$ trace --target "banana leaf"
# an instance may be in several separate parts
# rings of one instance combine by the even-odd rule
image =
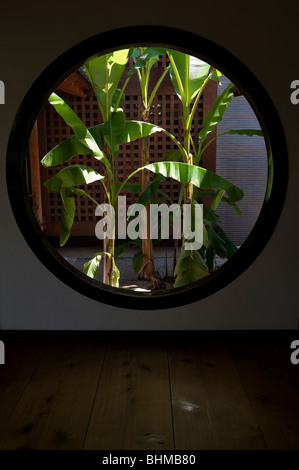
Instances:
[[[62,187],[79,186],[85,184],[89,184],[99,180],[103,179],[104,177],[90,167],[82,165],[71,165],[64,168],[57,173],[42,184],[50,191],[59,191]]]
[[[111,285],[114,287],[119,287],[119,282],[120,274],[113,257],[108,253],[103,252],[101,253],[96,253],[89,261],[84,264],[84,274],[94,279],[96,279],[98,273],[101,260],[103,254],[109,255],[111,258],[112,265],[111,276]]]
[[[200,167],[180,162],[157,162],[145,166],[139,169],[147,169],[155,173],[159,173],[166,177],[170,177],[184,184],[190,183],[199,188],[219,190],[225,190],[230,202],[234,203],[243,198],[244,194],[242,190],[225,179],[210,171]]]
[[[63,246],[69,238],[75,215],[75,199],[72,193],[68,188],[62,187],[60,191],[62,203],[61,213],[60,226],[60,246]]]
[[[102,256],[102,253],[96,253],[89,261],[84,264],[84,269],[83,267],[84,273],[84,274],[94,279],[96,279],[98,273],[101,260]]]
[[[237,204],[230,202],[230,201],[227,197],[223,196],[221,198],[221,202],[224,202],[231,206],[238,215],[242,215],[242,212],[237,205]],[[214,199],[215,198],[217,197],[217,193],[216,193],[209,191],[197,191],[197,197],[203,198],[207,196],[209,196]]]
[[[57,113],[61,115],[65,121],[72,129],[77,139],[85,146],[92,150],[93,154],[100,159],[104,157],[103,153],[95,140],[92,135],[80,119],[73,110],[69,107],[65,101],[56,94],[52,93],[48,99],[55,109]]]
[[[133,262],[133,267],[135,274],[138,274],[142,267],[143,261],[143,255],[142,251],[140,251],[134,254],[132,262]]]
[[[48,152],[41,161],[42,165],[45,167],[57,166],[70,161],[74,157],[77,155],[85,155],[90,153],[90,149],[79,141],[76,136],[72,136],[61,143]]]
[[[175,278],[174,288],[186,286],[203,278],[209,275],[209,272],[205,263],[198,251],[188,251],[183,249],[180,256],[179,260],[176,265],[174,273]]]
[[[228,104],[231,100],[234,94],[229,90],[234,86],[231,82],[222,93],[218,96],[214,102],[212,107],[207,114],[202,123],[202,128],[198,134],[198,138],[199,146],[201,146],[203,142],[209,133],[213,131],[218,123],[222,120],[223,116]]]
[[[168,52],[171,63],[170,71],[170,75],[175,91],[180,99],[189,106],[192,101],[202,86],[208,74],[210,67],[210,65],[203,61],[195,57],[182,53],[182,52],[170,50]]]
[[[122,75],[125,69],[129,49],[124,49],[103,55],[91,60],[84,64],[84,67],[88,75],[98,101],[101,110],[103,121],[105,122],[109,119],[112,106],[113,106],[113,98]]]
[[[136,60],[135,64],[132,67],[128,73],[128,76],[132,75],[136,70],[143,67],[148,66],[149,70],[154,64],[154,63],[158,61],[160,56],[166,53],[166,49],[160,48],[146,47],[140,55],[140,48],[135,48],[131,50],[131,54],[129,54],[129,58],[131,55],[135,61]]]

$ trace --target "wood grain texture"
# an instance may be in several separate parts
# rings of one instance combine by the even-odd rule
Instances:
[[[76,71],[71,74],[62,82],[60,84],[57,88],[58,91],[73,95],[79,97],[85,98],[87,93],[87,89],[89,89],[89,85],[83,77]]]
[[[0,449],[58,449],[145,450],[273,449],[299,449],[299,368],[290,363],[290,340],[255,338],[231,340],[223,336],[218,340],[215,335],[163,334],[147,335],[141,332],[128,335],[116,333],[89,337],[71,334],[66,337],[56,335],[58,339],[33,340],[12,342],[3,337],[6,348],[6,363],[0,367]]]
[[[31,202],[33,211],[36,218],[42,230],[43,230],[43,220],[42,201],[42,197],[40,181],[40,161],[39,138],[38,121],[36,120],[31,133],[29,141],[29,158],[28,162],[30,167],[31,191]]]
[[[246,344],[240,344],[232,353],[248,396],[268,447],[273,450],[299,450],[299,367],[292,364],[290,360],[290,342],[260,342],[253,347]]]
[[[81,449],[89,420],[91,407],[95,394],[101,370],[104,354],[103,346],[95,344],[70,344],[66,345],[57,343],[50,346],[47,350],[26,388],[0,436],[0,449],[31,449],[36,450],[59,449]]]
[[[215,343],[204,343],[200,345],[191,347],[185,346],[180,348],[176,347],[170,349],[170,375],[172,395],[175,442],[175,448],[179,450],[239,449],[265,449],[265,444],[232,359],[224,346],[219,346]]]
[[[158,348],[147,346],[112,346],[107,353],[87,435],[84,449],[126,450],[173,449],[171,410],[168,367],[166,348]]]
[[[33,343],[23,342],[5,341],[5,365],[0,366],[0,431],[5,426],[6,422],[17,404],[30,380],[33,373],[40,361],[46,347],[46,344],[41,342],[31,342]]]

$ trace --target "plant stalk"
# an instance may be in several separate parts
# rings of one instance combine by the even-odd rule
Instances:
[[[150,235],[150,206],[149,201],[147,201],[145,207],[144,219],[142,221],[142,247],[144,270],[143,268],[142,278],[146,280],[150,278],[154,272],[154,265],[153,246],[152,241]],[[142,144],[141,159],[142,167],[150,163],[149,150],[149,136],[142,138]],[[142,173],[142,192],[146,190],[150,183],[150,172],[143,170]],[[142,118],[144,122],[148,122],[149,118],[149,110],[144,109],[142,113]]]

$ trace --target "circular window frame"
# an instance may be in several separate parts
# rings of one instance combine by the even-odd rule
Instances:
[[[210,296],[230,283],[249,267],[262,251],[271,237],[282,211],[287,187],[288,175],[288,162],[286,141],[278,114],[268,94],[252,72],[238,59],[222,47],[196,34],[175,28],[145,25],[121,28],[96,35],[81,42],[64,53],[48,66],[33,84],[24,98],[16,114],[8,142],[6,164],[6,175],[9,198],[13,213],[20,230],[29,246],[41,262],[58,278],[76,291],[96,301],[118,307],[142,310],[167,309],[189,304]],[[165,47],[178,50],[200,58],[220,70],[241,90],[256,114],[264,134],[268,156],[272,153],[274,174],[270,196],[263,204],[261,211],[253,228],[246,240],[235,254],[218,269],[202,280],[166,293],[156,290],[147,294],[109,286],[88,277],[72,266],[59,254],[42,232],[34,215],[29,198],[25,176],[26,166],[26,152],[33,125],[41,109],[51,93],[67,76],[92,57],[101,55],[114,50],[141,45]],[[154,31],[155,39],[151,39]]]

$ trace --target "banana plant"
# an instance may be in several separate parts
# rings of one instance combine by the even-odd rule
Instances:
[[[141,193],[141,188],[129,184],[129,180],[139,172],[149,171],[155,174],[153,180],[140,197],[145,203],[162,180],[170,177],[182,183],[184,201],[196,205],[196,199],[193,193],[194,186],[199,190],[205,189],[216,191],[217,197],[215,205],[226,192],[226,201],[234,207],[243,196],[243,192],[227,180],[193,163],[194,157],[197,163],[204,150],[196,149],[191,136],[191,125],[196,106],[200,96],[209,79],[218,79],[217,71],[209,71],[209,66],[201,61],[197,63],[191,58],[182,57],[176,51],[168,51],[171,64],[171,75],[173,83],[184,103],[183,109],[184,139],[182,143],[163,128],[144,121],[126,121],[121,105],[126,84],[131,76],[127,77],[122,90],[118,90],[117,86],[126,66],[128,50],[114,52],[91,60],[85,66],[98,101],[103,123],[88,129],[74,112],[55,92],[49,97],[49,101],[72,129],[73,135],[46,154],[41,163],[47,167],[70,163],[44,183],[49,191],[60,191],[62,204],[60,231],[60,242],[63,246],[69,238],[75,215],[75,196],[89,197],[96,205],[100,205],[91,195],[79,186],[97,181],[103,185],[107,202],[114,207],[122,190],[132,190]],[[156,132],[163,132],[174,140],[177,148],[173,155],[165,156],[162,161],[144,165],[134,170],[123,182],[119,182],[115,169],[115,160],[119,145],[149,136]],[[175,287],[180,287],[208,275],[209,269],[200,252],[186,252],[183,238],[183,248],[175,273],[177,277]],[[85,264],[84,272],[95,279],[102,256],[105,258],[103,282],[118,287],[119,273],[115,263],[115,253],[114,238],[110,237],[105,243],[103,252],[95,254],[91,261]],[[103,174],[83,165],[74,165],[71,161],[75,155],[91,153],[103,166]],[[214,230],[213,235],[219,236],[219,230]],[[213,124],[207,127],[207,133]],[[205,242],[208,237],[204,235]]]
[[[116,88],[125,69],[129,50],[123,49],[96,58],[84,64],[99,105],[103,123],[88,129],[76,114],[64,101],[61,97],[54,93],[49,97],[49,101],[72,129],[74,135],[64,141],[46,154],[42,160],[42,164],[46,167],[54,166],[69,162],[78,154],[93,154],[94,158],[103,164],[103,175],[91,168],[83,165],[68,165],[48,180],[44,184],[49,191],[60,191],[62,206],[60,228],[60,245],[63,246],[69,238],[75,215],[75,196],[79,195],[90,198],[96,205],[100,204],[92,198],[90,194],[77,187],[82,185],[100,181],[104,188],[106,201],[115,208],[119,184],[115,170],[115,158],[120,144],[138,139],[158,130],[155,126],[147,125],[147,123],[136,121],[125,122],[123,110],[119,107],[124,97],[124,91],[130,77],[128,76],[121,90]],[[104,260],[103,282],[112,285],[118,285],[118,279],[114,257],[114,237],[103,239],[104,248],[103,252]],[[133,191],[141,190],[139,186],[134,185]],[[123,187],[123,189],[133,189],[131,185]],[[95,261],[100,259],[97,255]],[[89,274],[94,271],[87,270]]]
[[[137,72],[140,88],[142,100],[142,106],[140,110],[141,119],[145,122],[149,122],[150,112],[151,107],[156,94],[164,78],[169,71],[169,67],[165,67],[164,70],[155,84],[150,94],[149,89],[150,73],[153,66],[166,51],[165,49],[148,47],[139,47],[131,49],[129,56],[133,58],[134,64],[128,74],[130,77],[133,73]],[[146,219],[142,225],[143,229],[147,231],[142,235],[142,259],[138,252],[133,259],[134,270],[142,271],[142,278],[146,280],[155,277],[154,257],[153,248],[153,243],[150,237],[150,220],[149,201],[145,202],[146,211],[144,215]],[[149,136],[142,138],[141,161],[141,165],[144,166],[150,163],[149,142]],[[143,170],[141,177],[141,191],[143,192],[150,186],[150,172]]]
[[[110,165],[109,169],[105,165],[105,181],[104,185],[106,194],[106,202],[111,203],[114,207],[113,195],[115,192],[115,185],[114,158],[118,148],[117,140],[114,134],[112,121],[115,117],[113,113],[117,110],[121,102],[127,81],[121,91],[117,91],[117,87],[125,68],[127,61],[128,49],[113,52],[112,54],[106,54],[84,64],[84,67],[88,75],[100,108],[103,123],[109,123],[106,127],[106,134],[102,132],[103,139],[102,144],[102,148]],[[105,255],[104,258],[103,281],[104,283],[113,285],[113,277],[114,242],[114,238],[104,238],[103,245]],[[110,252],[111,256],[106,255]]]
[[[231,130],[218,135],[206,144],[206,138],[215,128],[222,119],[228,104],[233,96],[232,89],[234,85],[230,83],[222,93],[217,97],[202,123],[202,128],[199,132],[197,146],[191,135],[192,123],[199,100],[210,80],[214,80],[219,83],[220,72],[201,60],[186,54],[177,51],[167,50],[170,63],[170,75],[175,90],[182,104],[183,147],[185,152],[183,156],[184,162],[188,165],[194,165],[198,166],[202,158],[203,153],[213,140],[226,134],[253,135],[262,136],[262,132],[258,130]],[[203,247],[197,252],[190,251],[186,252],[184,248],[185,241],[184,237],[180,259],[175,268],[174,273],[176,277],[174,287],[181,287],[206,276],[214,269],[214,260],[216,253],[223,258],[229,258],[237,249],[221,228],[215,212],[217,207],[221,200],[230,204],[238,214],[242,213],[234,202],[229,198],[224,197],[225,189],[218,188],[215,192],[209,194],[213,196],[213,202],[210,210],[204,206],[204,226]],[[194,183],[190,182],[181,191],[180,200],[193,205],[197,204],[198,195],[204,196],[203,192],[193,191]],[[211,184],[206,186],[202,184],[199,189],[213,189]]]
[[[130,190],[134,192],[140,192],[140,185],[131,185],[127,182],[134,173],[128,177],[125,184],[120,184],[115,168],[115,158],[119,149],[119,145],[141,139],[155,132],[164,132],[169,135],[166,130],[145,121],[125,121],[123,109],[119,107],[124,99],[124,91],[132,73],[128,74],[121,91],[117,87],[126,66],[129,50],[125,49],[100,56],[84,64],[99,105],[103,123],[87,129],[81,120],[71,108],[61,97],[53,92],[49,98],[50,103],[72,129],[73,135],[58,145],[46,154],[41,162],[46,167],[56,166],[71,163],[43,183],[49,191],[56,191],[60,192],[62,204],[60,227],[60,245],[64,246],[70,235],[75,215],[75,196],[89,197],[97,206],[101,205],[90,194],[78,186],[99,181],[103,185],[106,198],[104,202],[108,202],[114,209],[121,190]],[[104,249],[102,253],[104,260],[103,283],[118,286],[117,268],[115,262],[115,240],[113,236],[103,240]],[[74,165],[71,161],[77,154],[89,154],[92,153],[94,158],[103,164],[103,174],[83,165]],[[92,276],[97,271],[86,268],[87,275]],[[97,253],[94,258],[94,263],[100,262],[100,258]],[[179,149],[181,144],[173,137]]]

